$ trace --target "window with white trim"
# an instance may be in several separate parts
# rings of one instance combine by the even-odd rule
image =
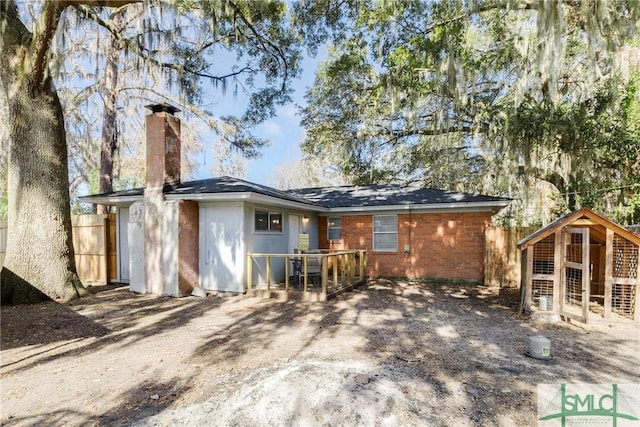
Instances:
[[[329,241],[334,240],[341,240],[341,217],[327,217],[327,237]]]
[[[270,232],[282,232],[282,213],[278,212],[274,212],[260,211],[256,210],[254,218],[254,224],[255,231]]]
[[[397,215],[373,215],[373,251],[396,252],[397,250],[398,231],[398,224]]]

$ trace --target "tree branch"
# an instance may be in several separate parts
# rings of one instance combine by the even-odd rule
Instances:
[[[32,38],[28,58],[24,58],[23,67],[23,72],[29,76],[29,81],[32,86],[42,84],[48,69],[48,56],[50,52],[51,44],[59,23],[61,15],[64,9],[69,6],[84,6],[119,7],[134,3],[138,3],[142,0],[65,0],[61,1],[55,0],[47,0],[44,5],[36,23],[36,26]]]
[[[208,113],[207,112],[188,103],[185,103],[180,100],[149,87],[131,86],[120,87],[119,91],[123,92],[127,91],[138,92],[147,92],[155,95],[163,99],[167,102],[174,105],[178,105],[192,114],[210,128],[213,128],[217,120]]]
[[[433,136],[444,135],[450,133],[470,133],[473,131],[473,127],[469,126],[452,126],[444,128],[422,129],[412,128],[414,129],[396,130],[392,130],[388,132],[372,133],[367,133],[362,136],[367,137],[374,137],[378,138],[383,137],[388,137],[382,144],[393,144],[403,138],[414,136]]]
[[[277,46],[272,42],[266,38],[261,36],[255,28],[251,23],[245,16],[241,9],[237,5],[234,1],[230,2],[232,7],[236,13],[242,20],[249,29],[259,41],[261,45],[266,52],[270,50],[266,48],[265,44],[272,48],[278,54],[274,57],[279,57],[282,61],[284,65],[283,90],[286,83],[285,83],[288,78],[288,63],[285,55],[281,48]]]
[[[158,60],[151,55],[149,50],[145,48],[139,40],[133,41],[122,37],[121,31],[110,22],[104,20],[89,7],[84,4],[78,4],[76,9],[110,32],[112,36],[131,49],[136,54],[144,60],[162,68],[171,69],[178,72],[191,74],[200,77],[218,81],[223,81],[231,77],[234,77],[248,71],[254,71],[251,67],[246,66],[236,72],[232,72],[222,76],[218,76],[188,68],[177,64],[164,62]]]
[[[56,2],[63,8],[70,6],[82,6],[82,5],[90,7],[96,6],[99,7],[120,7],[136,3],[142,3],[142,0],[61,0]]]
[[[430,33],[439,27],[446,26],[450,24],[470,17],[476,14],[496,9],[502,9],[509,4],[502,4],[498,1],[489,1],[485,2],[479,2],[473,7],[465,12],[451,18],[440,21],[433,24],[418,33],[425,35]],[[522,0],[510,7],[509,8],[513,10],[522,10],[537,9],[536,1],[530,0]]]

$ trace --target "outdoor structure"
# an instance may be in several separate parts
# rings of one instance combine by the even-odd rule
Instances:
[[[180,154],[180,127],[175,108],[165,105],[152,105],[147,120],[147,171],[147,186],[143,188],[83,197],[83,201],[117,206],[118,276],[121,282],[129,283],[132,291],[178,296],[190,294],[195,287],[208,291],[239,293],[264,284],[285,283],[287,288],[294,269],[292,262],[312,263],[315,258],[327,263],[326,268],[318,264],[317,273],[323,283],[338,275],[331,267],[338,266],[343,277],[360,277],[365,273],[371,276],[389,276],[482,282],[485,232],[493,214],[509,203],[509,199],[399,185],[350,186],[291,190],[285,191],[229,177],[221,177],[181,183],[176,159]],[[320,251],[316,256],[293,256],[297,249]]]
[[[587,208],[583,208],[560,218],[522,240],[517,244],[522,253],[523,281],[522,285],[523,309],[527,312],[534,310],[553,317],[562,317],[586,323],[597,319],[639,321],[639,303],[640,267],[638,262],[640,242],[639,236]]]

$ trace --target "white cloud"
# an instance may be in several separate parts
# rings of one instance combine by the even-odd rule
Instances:
[[[278,122],[274,121],[267,121],[260,125],[260,131],[266,135],[271,137],[275,136],[279,136],[282,134],[282,130],[281,126]]]
[[[291,104],[288,105],[284,107],[283,107],[278,110],[278,116],[284,119],[289,120],[293,120],[297,121],[301,120],[299,116],[297,116],[298,111],[297,107]]]

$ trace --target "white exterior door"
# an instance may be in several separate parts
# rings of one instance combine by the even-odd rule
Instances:
[[[300,232],[300,224],[301,220],[299,215],[289,215],[289,234],[288,253],[294,253],[294,249],[298,248],[298,236]]]
[[[206,290],[237,292],[244,291],[245,238],[244,233],[244,210],[242,204],[217,204],[206,206],[201,210],[200,247],[200,284]]]

